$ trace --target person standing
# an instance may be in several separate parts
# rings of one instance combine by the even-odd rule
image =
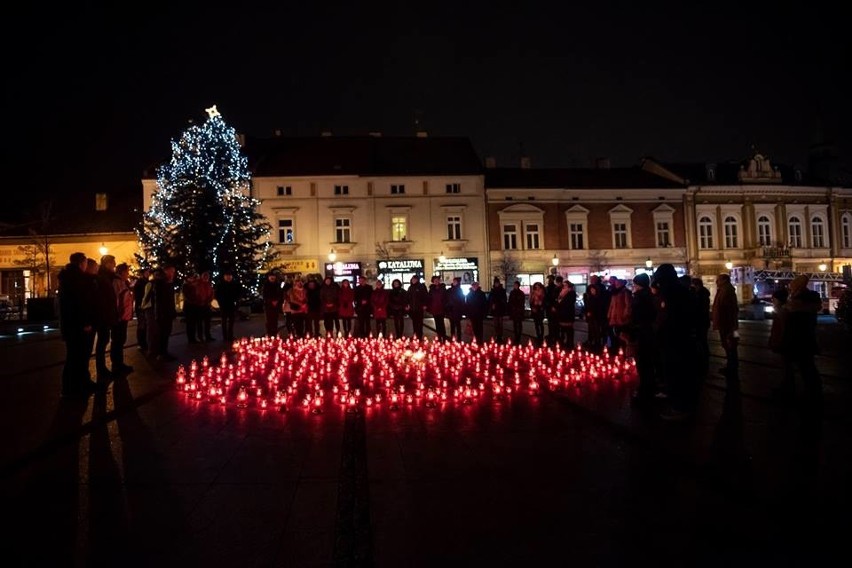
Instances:
[[[389,293],[384,287],[384,282],[380,279],[376,281],[375,289],[371,293],[371,309],[373,317],[375,321],[376,331],[376,335],[387,339],[387,327],[386,323],[388,317]]]
[[[632,301],[630,290],[625,285],[625,281],[615,277],[611,277],[610,281],[613,287],[611,294],[607,316],[608,323],[610,327],[610,333],[611,347],[613,352],[617,352],[619,348],[626,348],[627,343],[624,337],[626,336],[630,322],[630,313]]]
[[[320,290],[321,309],[322,313],[324,330],[326,336],[333,335],[340,330],[340,323],[338,318],[339,308],[339,294],[340,286],[334,281],[332,277],[327,276],[324,280]]]
[[[356,333],[357,337],[366,338],[370,336],[371,297],[373,289],[362,275],[359,279],[359,284],[354,291],[356,323]]]
[[[349,337],[352,333],[352,321],[355,315],[354,308],[354,292],[348,279],[345,279],[341,282],[338,297],[339,302],[338,313],[342,325],[343,335]]]
[[[78,252],[70,255],[69,262],[59,273],[59,303],[60,329],[66,350],[65,364],[62,371],[61,394],[62,398],[71,398],[87,396],[99,388],[90,378],[88,368],[91,345],[89,339],[94,323],[94,312],[92,287],[85,273],[87,259],[84,253]]]
[[[438,275],[432,277],[429,289],[429,308],[428,310],[434,319],[436,333],[439,340],[443,341],[447,339],[447,333],[444,318],[445,314],[446,288]]]
[[[293,334],[298,338],[304,337],[305,333],[305,325],[308,307],[307,302],[307,293],[301,279],[296,279],[287,294],[287,299],[290,311],[289,316],[292,320],[292,326]]]
[[[137,323],[136,334],[137,345],[138,349],[144,353],[148,353],[147,332],[147,328],[145,315],[142,309],[142,301],[144,297],[146,287],[150,279],[151,271],[147,268],[143,268],[138,273],[137,278],[133,286],[133,293],[135,305],[135,311]]]
[[[795,374],[796,368],[801,373],[804,389],[805,411],[818,413],[822,410],[823,397],[821,377],[815,363],[815,357],[819,351],[816,339],[817,316],[822,307],[822,301],[818,293],[808,288],[809,276],[800,274],[790,283],[788,299],[784,307],[783,334],[784,375],[785,381],[781,391],[788,399],[795,395]]]
[[[488,296],[488,311],[492,318],[493,331],[493,335],[497,343],[503,343],[503,319],[506,315],[508,310],[507,294],[499,278],[495,277],[492,284],[492,288]]]
[[[181,290],[183,298],[183,312],[185,323],[185,329],[188,343],[193,344],[198,343],[203,337],[201,318],[202,304],[199,293],[199,285],[200,279],[196,274],[190,273],[184,282]]]
[[[197,293],[199,304],[199,315],[200,325],[199,340],[203,340],[209,342],[214,340],[211,330],[212,320],[212,302],[214,298],[214,290],[210,278],[210,273],[207,271],[203,271],[197,283]]]
[[[717,288],[712,307],[712,323],[713,329],[718,331],[721,343],[726,355],[726,366],[719,370],[730,378],[736,378],[738,374],[738,355],[737,351],[738,337],[738,319],[739,307],[735,289],[731,283],[729,274],[723,273],[717,276],[716,282]]]
[[[659,285],[659,300],[656,323],[657,341],[660,351],[663,379],[667,390],[670,407],[660,415],[662,419],[669,420],[682,420],[690,417],[696,406],[698,397],[698,377],[689,371],[689,355],[692,351],[692,321],[691,301],[688,289],[680,283],[673,265],[669,263],[662,263],[655,272],[653,277]]]
[[[558,342],[560,331],[558,305],[558,297],[561,290],[563,281],[562,276],[548,275],[548,283],[545,289],[545,307],[548,325],[547,340],[548,345],[553,346]]]
[[[126,374],[133,371],[133,367],[125,363],[124,356],[124,348],[126,343],[128,324],[133,318],[135,304],[133,294],[133,290],[129,283],[130,269],[127,263],[121,263],[116,268],[115,273],[117,278],[113,279],[114,291],[117,302],[117,314],[116,321],[111,330],[110,355],[113,374]]]
[[[711,326],[711,299],[709,290],[705,287],[701,278],[693,277],[691,280],[691,287],[696,300],[695,328],[696,332],[696,344],[701,365],[705,372],[709,361],[709,354],[708,333]]]
[[[174,286],[175,270],[173,266],[168,265],[163,268],[155,270],[153,277],[146,288],[146,298],[143,302],[143,307],[146,311],[148,330],[148,342],[151,355],[158,361],[173,361],[177,359],[169,352],[168,347],[176,313],[175,291]]]
[[[635,345],[635,355],[636,368],[639,379],[639,386],[632,399],[638,404],[647,405],[653,401],[657,385],[655,371],[656,349],[654,341],[654,326],[656,319],[656,305],[650,290],[650,278],[647,274],[643,273],[635,276],[633,280],[634,290],[631,299],[630,341]]]
[[[564,349],[569,350],[573,350],[575,340],[574,325],[576,314],[576,305],[577,295],[572,282],[563,279],[562,288],[557,298],[557,318],[559,322],[560,332],[558,340]]]
[[[418,339],[423,339],[423,334],[425,311],[429,303],[429,293],[426,287],[420,280],[419,276],[416,275],[411,277],[410,284],[408,290],[408,313],[412,323],[414,337]]]
[[[470,290],[466,298],[466,305],[465,313],[470,320],[471,324],[473,338],[476,343],[482,344],[484,340],[484,333],[483,324],[489,308],[488,299],[485,293],[480,287],[479,282],[473,282]]]
[[[320,282],[311,276],[307,282],[305,288],[307,296],[307,303],[308,307],[307,318],[307,332],[313,337],[320,337],[320,321],[322,317],[322,301],[320,293]]]
[[[461,324],[465,310],[465,296],[461,284],[461,278],[457,277],[452,279],[451,286],[447,289],[445,302],[446,310],[446,314],[450,322],[450,329],[449,338],[462,341],[462,333]]]
[[[241,286],[234,278],[232,270],[224,270],[220,280],[216,284],[214,288],[214,296],[219,306],[219,310],[222,323],[222,327],[223,341],[231,344],[234,340],[234,328],[238,305],[241,292]]]
[[[118,321],[118,303],[115,292],[114,281],[118,279],[115,273],[116,264],[115,257],[111,255],[104,255],[101,259],[96,281],[96,307],[95,311],[97,339],[95,349],[95,356],[97,377],[99,381],[111,379],[115,375],[106,365],[106,356],[107,346],[110,342],[112,329]]]
[[[541,282],[535,282],[531,289],[529,302],[530,304],[530,312],[534,325],[536,341],[536,346],[542,347],[544,339],[544,321],[546,309],[546,290],[544,286]]]
[[[266,336],[273,337],[278,335],[278,329],[279,315],[282,311],[283,291],[277,273],[273,272],[269,272],[263,286],[262,293],[262,297],[264,302],[265,324]]]
[[[525,318],[526,305],[526,297],[520,286],[520,282],[515,280],[511,291],[508,297],[508,314],[512,322],[513,328],[513,341],[516,345],[520,345],[522,341],[523,327],[523,322]]]
[[[408,302],[408,293],[402,288],[402,283],[400,279],[393,279],[392,286],[389,295],[389,315],[393,318],[394,324],[394,337],[398,339],[403,337],[404,331],[404,319]]]

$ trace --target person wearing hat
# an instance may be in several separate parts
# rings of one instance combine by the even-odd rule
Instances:
[[[214,287],[214,295],[219,307],[219,311],[222,324],[222,340],[228,343],[233,342],[234,338],[234,327],[238,304],[241,292],[241,286],[234,278],[233,272],[227,268],[222,274],[221,278],[217,281]]]
[[[639,382],[639,386],[633,398],[634,402],[645,405],[650,404],[654,398],[657,381],[655,364],[656,356],[656,348],[654,340],[654,325],[656,318],[656,304],[650,288],[650,278],[647,274],[643,273],[635,276],[633,280],[634,289],[631,297],[630,320],[630,339],[633,348]]]

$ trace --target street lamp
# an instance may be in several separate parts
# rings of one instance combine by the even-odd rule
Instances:
[[[551,262],[554,267],[558,266],[559,262],[558,256],[555,253],[553,257],[551,260]]]
[[[438,259],[441,264],[445,263],[447,259],[442,250],[441,252]]]
[[[651,269],[653,264],[651,259],[648,257],[645,262],[645,265],[646,269],[650,270]]]
[[[109,251],[108,246],[107,248],[103,242],[99,248],[99,252],[101,256],[106,256]]]
[[[329,251],[328,258],[329,262],[333,262],[335,261],[337,257],[335,252],[333,248]]]
[[[725,268],[730,271],[733,267],[733,263],[729,260],[725,263]]]
[[[827,264],[825,263],[820,263],[818,267],[821,273],[822,272],[826,272],[827,268]]]

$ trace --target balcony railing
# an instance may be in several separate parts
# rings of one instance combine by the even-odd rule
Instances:
[[[772,259],[791,258],[791,251],[789,247],[783,246],[765,246],[761,248],[761,256],[765,259]]]

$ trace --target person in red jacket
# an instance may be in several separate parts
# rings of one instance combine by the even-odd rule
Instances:
[[[387,337],[387,328],[386,321],[388,317],[389,293],[384,287],[383,281],[380,278],[376,283],[370,298],[372,314],[375,321],[376,331],[376,336]]]

